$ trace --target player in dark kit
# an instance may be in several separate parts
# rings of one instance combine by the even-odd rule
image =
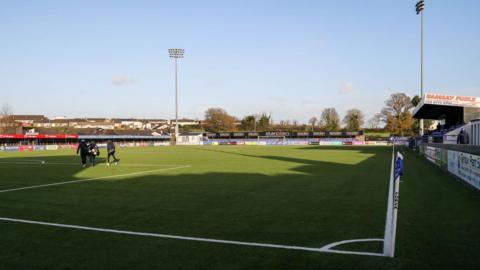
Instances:
[[[96,157],[100,155],[100,152],[98,147],[94,141],[91,141],[89,145],[88,146],[88,150],[90,162],[91,165],[94,166],[96,165]]]
[[[118,160],[115,156],[115,146],[114,144],[110,139],[107,144],[107,154],[108,152],[107,159],[107,166],[111,165],[110,164],[110,157],[113,157],[113,161],[115,165],[118,165],[119,158]]]
[[[86,158],[89,152],[88,146],[85,141],[86,140],[81,140],[81,141],[78,146],[77,151],[77,153],[78,155],[80,151],[81,163],[82,163],[82,167],[85,167],[86,165]]]

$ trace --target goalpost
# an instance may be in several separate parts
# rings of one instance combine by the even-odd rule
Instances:
[[[264,141],[268,144],[277,145],[285,145],[286,143],[286,137],[284,136],[258,136],[257,141],[257,142],[261,142]]]

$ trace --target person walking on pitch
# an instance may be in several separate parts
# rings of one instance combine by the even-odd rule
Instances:
[[[81,161],[82,165],[82,167],[86,167],[86,158],[89,152],[89,150],[88,146],[85,141],[86,140],[81,140],[77,148],[77,156],[80,152]]]
[[[90,163],[93,166],[97,165],[96,164],[96,157],[100,155],[100,152],[98,147],[94,141],[91,141],[89,145],[88,144],[88,148]]]
[[[115,165],[118,165],[119,158],[118,160],[115,156],[115,146],[114,144],[110,139],[107,144],[107,166],[111,165],[110,164],[110,158],[113,157],[113,161]]]

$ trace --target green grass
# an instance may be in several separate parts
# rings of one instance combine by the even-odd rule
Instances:
[[[108,167],[103,164],[83,169],[78,164],[80,159],[70,150],[21,153],[0,153],[0,190],[67,181],[126,174],[186,165],[191,167],[155,171],[151,173],[10,192],[0,194],[0,217],[4,217],[123,230],[251,242],[317,247],[343,240],[365,238],[383,238],[391,153],[391,147],[290,147],[204,146],[200,147],[177,147],[120,149],[121,165]],[[414,154],[406,153],[406,170],[401,189],[396,258],[346,255],[219,244],[104,233],[0,221],[0,269],[433,269],[476,269],[480,264],[477,254],[480,249],[480,197],[478,193],[463,185]],[[363,243],[343,246],[337,249],[382,252],[380,243]],[[45,160],[46,164],[39,164],[27,160]]]

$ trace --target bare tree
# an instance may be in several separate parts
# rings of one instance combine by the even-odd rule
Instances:
[[[13,109],[8,103],[4,103],[1,108],[0,111],[0,133],[4,133],[11,124],[12,121],[11,116],[13,113]]]
[[[364,125],[364,115],[361,110],[357,109],[351,109],[349,110],[348,110],[343,120],[343,122],[346,126],[347,131],[348,130],[357,131]]]
[[[382,121],[381,119],[381,115],[378,113],[373,117],[368,120],[368,128],[372,129],[376,129],[380,128],[380,125]]]
[[[271,115],[266,113],[261,113],[263,114],[259,115],[258,122],[258,126],[257,128],[261,130],[265,130],[269,129],[272,121]]]
[[[325,130],[330,131],[335,131],[339,129],[340,127],[340,118],[335,108],[327,108],[323,110],[321,117],[321,121],[324,126]]]
[[[315,124],[317,123],[318,119],[317,117],[313,117],[309,119],[309,124],[310,124],[312,128],[312,132],[313,132],[315,128]]]

